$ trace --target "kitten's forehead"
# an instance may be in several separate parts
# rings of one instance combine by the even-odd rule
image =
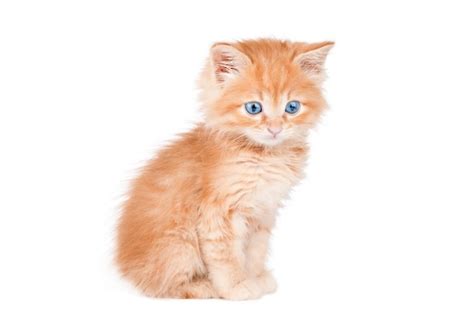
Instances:
[[[283,101],[287,101],[291,93],[298,84],[299,81],[298,76],[292,68],[284,64],[273,64],[271,67],[266,65],[258,65],[253,69],[250,70],[251,80],[260,100],[266,104],[278,107]]]
[[[285,106],[288,99],[288,93],[284,93],[276,94],[268,92],[260,92],[262,104],[264,108],[264,112],[265,116],[272,117],[280,116],[284,111]]]
[[[299,87],[305,85],[305,79],[301,74],[299,68],[289,62],[287,63],[282,62],[280,63],[276,63],[269,65],[258,65],[251,71],[252,80],[256,83],[256,87],[266,99],[271,99],[273,103],[279,103],[281,99],[285,99],[295,90]]]

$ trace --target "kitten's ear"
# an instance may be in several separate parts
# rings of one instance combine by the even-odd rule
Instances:
[[[232,78],[238,75],[242,72],[244,68],[251,64],[250,59],[243,53],[229,44],[218,43],[214,45],[211,49],[211,64],[217,83],[222,84]]]
[[[324,42],[308,45],[308,48],[302,53],[296,56],[294,62],[298,64],[305,73],[318,84],[322,83],[325,78],[324,64],[327,56],[329,52],[334,45],[334,42]]]

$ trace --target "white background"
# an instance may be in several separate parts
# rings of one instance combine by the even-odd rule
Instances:
[[[473,89],[474,57],[472,9],[466,1],[395,1],[391,4],[380,1],[173,1],[16,1],[0,2],[0,308],[1,314],[193,314],[269,314],[277,312],[302,314],[474,314],[474,95]],[[264,36],[307,41],[336,40],[336,45],[328,59],[326,94],[331,107],[310,139],[312,151],[306,179],[292,192],[292,200],[282,209],[274,235],[271,263],[280,287],[276,294],[249,302],[160,300],[146,299],[117,277],[111,261],[116,217],[129,180],[156,149],[199,119],[195,82],[211,43]]]

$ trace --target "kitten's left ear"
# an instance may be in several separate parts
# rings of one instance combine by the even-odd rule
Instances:
[[[296,56],[294,62],[298,64],[305,73],[318,84],[321,84],[325,78],[324,65],[326,58],[329,52],[334,45],[334,42],[321,42],[323,43],[310,44],[306,51]]]
[[[218,84],[222,84],[236,76],[240,74],[244,69],[246,67],[251,64],[250,59],[243,53],[229,44],[219,43],[214,45],[211,49],[211,64],[216,80]]]

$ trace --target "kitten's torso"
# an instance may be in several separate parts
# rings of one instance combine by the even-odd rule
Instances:
[[[240,213],[266,227],[271,228],[274,223],[275,212],[281,205],[281,201],[287,197],[292,188],[302,176],[302,170],[306,157],[306,149],[302,147],[290,147],[279,152],[251,151],[243,151],[236,154],[230,154],[225,156],[220,166],[217,167],[212,183],[214,190],[225,199],[226,206],[230,209],[235,209]]]
[[[275,221],[276,211],[289,193],[293,185],[301,178],[307,152],[305,144],[288,143],[275,150],[240,143],[235,139],[212,131],[203,125],[199,126],[159,153],[144,169],[141,175],[135,182],[121,219],[118,259],[122,272],[139,283],[145,293],[155,296],[182,296],[183,290],[192,296],[216,297],[216,290],[224,293],[229,282],[246,274],[252,274],[263,281],[259,286],[269,292],[275,289],[274,279],[264,269],[267,241]],[[209,283],[208,262],[224,260],[234,256],[233,261],[243,267],[229,266],[237,275],[226,272],[214,274],[212,288]],[[204,278],[203,282],[194,282],[183,289],[178,286],[174,291],[169,289],[169,276],[179,283],[179,279]],[[236,290],[228,293],[230,298],[245,298],[249,293],[247,284],[243,283],[242,291]],[[183,266],[173,273],[173,265]],[[260,289],[255,289],[252,294],[261,294]],[[205,252],[214,252],[211,256],[203,256]]]

